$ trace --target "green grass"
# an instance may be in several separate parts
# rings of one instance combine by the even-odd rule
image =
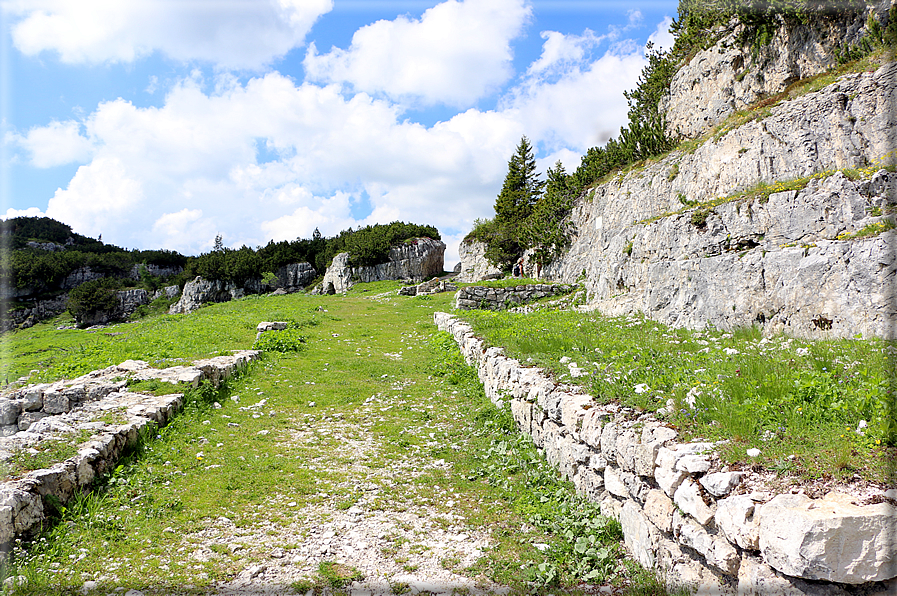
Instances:
[[[639,410],[656,412],[673,400],[678,411],[666,417],[680,429],[681,439],[729,440],[720,453],[727,462],[748,467],[759,465],[808,478],[849,478],[856,474],[873,481],[886,482],[891,476],[897,438],[895,376],[891,361],[892,342],[877,340],[802,341],[781,336],[763,339],[756,328],[726,333],[711,329],[700,332],[669,328],[641,317],[615,318],[553,310],[543,310],[528,314],[470,311],[463,315],[489,344],[506,347],[508,355],[551,370],[559,379],[580,383],[600,401],[616,401]],[[561,359],[566,356],[590,372],[588,376],[571,379]],[[746,449],[758,447],[763,453],[756,461],[746,456]],[[855,432],[863,419],[868,425],[861,434]]]
[[[502,583],[521,593],[534,589],[570,593],[591,573],[592,582],[630,583],[631,572],[620,564],[619,526],[602,518],[539,458],[531,444],[514,431],[508,413],[496,410],[451,340],[433,329],[432,312],[451,309],[452,293],[433,295],[426,301],[394,295],[398,282],[357,285],[347,296],[267,296],[208,306],[187,316],[158,315],[101,330],[124,334],[111,336],[56,329],[51,322],[8,336],[8,370],[26,371],[40,363],[42,378],[49,379],[138,357],[161,365],[252,346],[259,320],[294,320],[305,340],[299,351],[272,351],[217,390],[207,384],[187,392],[185,409],[168,426],[147,436],[110,476],[97,481],[93,491],[56,508],[54,522],[33,541],[15,543],[8,573],[28,578],[17,594],[76,594],[87,579],[99,582],[98,593],[112,593],[116,588],[137,589],[147,594],[210,593],[216,582],[229,580],[253,562],[273,533],[283,547],[302,544],[304,523],[296,514],[304,508],[326,504],[337,512],[353,506],[362,496],[350,468],[357,464],[341,437],[315,432],[322,425],[341,421],[349,438],[371,437],[376,446],[362,463],[370,482],[412,457],[446,460],[452,469],[420,469],[416,475],[392,476],[366,508],[409,511],[423,503],[446,519],[445,526],[489,533],[493,546],[470,568],[447,556],[439,563],[472,578]],[[244,533],[244,548],[234,552],[217,543],[198,559],[191,554],[202,550],[201,532],[213,527],[225,517]],[[335,590],[334,583],[355,577],[352,569],[327,565],[308,570],[307,578],[294,582],[294,589]],[[426,550],[418,538],[396,536],[388,550],[395,561]],[[129,388],[170,393],[171,387],[145,381]],[[532,545],[551,545],[544,553]],[[265,406],[246,409],[264,399]]]

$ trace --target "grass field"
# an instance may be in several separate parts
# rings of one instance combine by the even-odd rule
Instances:
[[[894,343],[878,340],[803,341],[783,336],[763,338],[756,328],[725,333],[711,328],[701,331],[673,329],[640,316],[609,318],[598,314],[539,309],[530,313],[472,311],[463,315],[490,345],[506,347],[508,355],[552,370],[559,379],[581,384],[600,401],[617,401],[641,410],[658,412],[680,430],[682,439],[729,440],[720,453],[727,462],[748,468],[759,467],[802,478],[848,480],[857,476],[883,484],[893,479],[897,449],[897,379],[893,365]],[[756,459],[745,454],[752,447],[762,451]],[[672,403],[675,413],[662,413]]]
[[[348,296],[316,297],[297,295],[256,297],[207,307],[189,315],[164,315],[106,328],[97,333],[56,329],[59,320],[7,336],[7,369],[12,377],[36,369],[33,379],[68,377],[135,357],[160,365],[252,346],[258,321],[291,319],[306,340],[299,351],[270,352],[248,372],[217,392],[201,390],[175,422],[145,440],[137,451],[92,492],[58,509],[53,526],[31,543],[16,543],[8,574],[27,578],[14,592],[24,594],[78,594],[86,582],[96,582],[100,594],[122,587],[152,593],[214,593],[214,587],[267,560],[272,543],[289,557],[299,554],[310,530],[301,513],[322,507],[334,514],[363,502],[368,515],[424,507],[440,523],[489,535],[490,547],[471,565],[447,555],[439,564],[459,575],[510,586],[517,592],[573,593],[587,584],[613,584],[648,594],[664,592],[654,576],[623,560],[619,525],[598,515],[595,505],[584,502],[541,460],[530,443],[515,432],[509,414],[496,410],[487,400],[473,370],[466,366],[449,336],[434,332],[432,312],[450,309],[452,294],[412,298],[394,296],[395,283],[358,285]],[[326,560],[291,585],[297,593],[339,584],[340,561]],[[408,567],[408,557],[427,548],[422,539],[409,534],[378,553]],[[225,518],[238,537],[228,542],[216,534]],[[377,488],[370,494],[360,490],[358,474]],[[363,444],[372,446],[358,456],[346,446]],[[448,469],[420,464],[438,460],[448,461]],[[344,581],[357,576],[349,568]]]

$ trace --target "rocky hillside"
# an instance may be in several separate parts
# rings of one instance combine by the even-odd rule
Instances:
[[[723,328],[760,324],[765,330],[817,337],[886,336],[894,316],[894,213],[897,208],[897,177],[894,173],[897,88],[897,64],[880,53],[832,72],[839,41],[832,41],[832,31],[861,40],[864,20],[780,29],[770,45],[756,55],[749,45],[738,46],[738,27],[705,50],[697,53],[674,74],[669,93],[661,102],[669,124],[686,138],[676,150],[609,175],[578,198],[570,216],[575,229],[569,251],[543,268],[529,261],[524,272],[553,281],[584,283],[590,304],[611,315],[639,311],[667,323],[695,328],[710,324]],[[470,246],[461,274],[484,268],[476,246]]]

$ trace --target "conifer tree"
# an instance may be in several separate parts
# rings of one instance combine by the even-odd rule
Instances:
[[[496,223],[516,226],[523,222],[531,215],[533,207],[540,196],[545,183],[539,179],[539,174],[536,170],[536,163],[532,146],[528,138],[523,136],[508,164],[508,171],[501,191],[495,203]]]

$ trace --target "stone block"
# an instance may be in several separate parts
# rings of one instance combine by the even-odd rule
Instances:
[[[61,392],[57,391],[44,394],[44,402],[43,411],[48,414],[56,414],[68,412],[71,408],[69,398]]]
[[[16,434],[19,430],[19,429],[17,424],[11,424],[7,425],[0,425],[0,437],[10,437]]]
[[[516,399],[511,401],[510,405],[512,415],[520,432],[530,434],[531,430],[532,416],[532,403]]]
[[[579,467],[573,480],[578,492],[587,499],[593,502],[599,502],[606,492],[604,489],[604,480],[603,475],[585,467]]]
[[[657,467],[654,474],[655,480],[668,496],[673,496],[683,480],[689,477],[687,473],[678,471],[673,469]]]
[[[603,427],[604,422],[607,418],[607,414],[596,408],[589,409],[583,418],[582,427],[579,434],[581,439],[589,446],[596,449],[600,449],[601,432]]]
[[[648,492],[644,506],[644,514],[660,531],[668,533],[672,532],[672,517],[675,510],[675,506],[671,499],[660,490],[653,489]]]
[[[717,509],[714,517],[716,525],[731,542],[744,549],[759,550],[759,526],[758,521],[755,517],[755,503],[749,495],[737,495],[717,501]]]
[[[42,496],[46,496],[51,495],[63,503],[67,502],[74,494],[76,485],[76,479],[74,473],[74,466],[69,462],[56,463],[48,469],[38,470],[31,472],[27,475],[27,479],[35,481],[37,492]]]
[[[887,503],[864,506],[855,505],[851,496],[841,493],[831,493],[822,499],[813,500],[803,495],[779,495],[759,508],[759,545],[765,560],[775,569],[787,575],[806,579],[855,584],[888,580],[897,577],[897,551],[894,547],[896,537],[894,521],[897,517],[897,508]]]
[[[741,482],[743,475],[741,472],[718,472],[703,476],[700,480],[701,485],[711,494],[717,497],[724,497]]]
[[[636,452],[639,446],[639,433],[633,428],[622,429],[617,435],[615,444],[616,460],[621,469],[630,472],[635,471],[635,466]]]
[[[602,428],[600,446],[605,457],[610,461],[616,462],[616,447],[617,437],[619,430],[617,423],[613,422],[609,422]]]
[[[0,492],[0,508],[11,507],[12,526],[14,534],[19,535],[30,531],[43,520],[43,503],[40,496],[20,489],[14,486],[7,485]]]
[[[810,583],[782,575],[767,565],[759,558],[743,555],[738,574],[737,596],[847,596],[848,592],[834,584]]]
[[[700,474],[706,472],[710,469],[711,465],[710,459],[706,456],[689,454],[678,458],[676,465],[676,469],[680,471],[687,472],[691,474]]]
[[[561,417],[561,424],[565,426],[571,434],[578,438],[583,426],[584,418],[591,407],[595,404],[589,395],[575,394],[568,394],[560,401]]]
[[[675,532],[680,543],[703,555],[707,563],[725,574],[732,575],[737,573],[740,563],[740,558],[736,550],[728,541],[721,537],[712,535],[702,526],[690,519],[684,518],[680,515],[676,515],[673,523]]]
[[[630,500],[626,500],[623,505],[619,515],[619,520],[623,530],[625,545],[629,551],[641,565],[647,568],[653,568],[655,561],[655,539],[657,532],[656,528],[650,523],[638,505]]]
[[[620,476],[619,470],[611,466],[607,466],[604,470],[604,484],[607,491],[618,497],[628,498],[630,497],[628,488],[623,482]]]
[[[37,411],[42,409],[43,405],[43,392],[41,388],[35,387],[25,391],[23,395],[23,406],[26,411]]]
[[[17,427],[19,431],[26,431],[37,421],[50,415],[43,412],[29,412],[22,413],[18,420]]]
[[[16,424],[19,415],[22,409],[21,405],[18,401],[6,400],[0,400],[0,425],[12,425]]]
[[[642,476],[652,476],[654,472],[656,457],[661,445],[661,441],[657,441],[650,443],[640,443],[636,446],[634,454],[634,468],[636,473]]]
[[[680,485],[674,495],[673,500],[680,509],[694,518],[700,525],[705,526],[710,523],[713,518],[715,511],[715,503],[713,507],[707,505],[704,500],[699,486],[692,478],[687,478]]]

